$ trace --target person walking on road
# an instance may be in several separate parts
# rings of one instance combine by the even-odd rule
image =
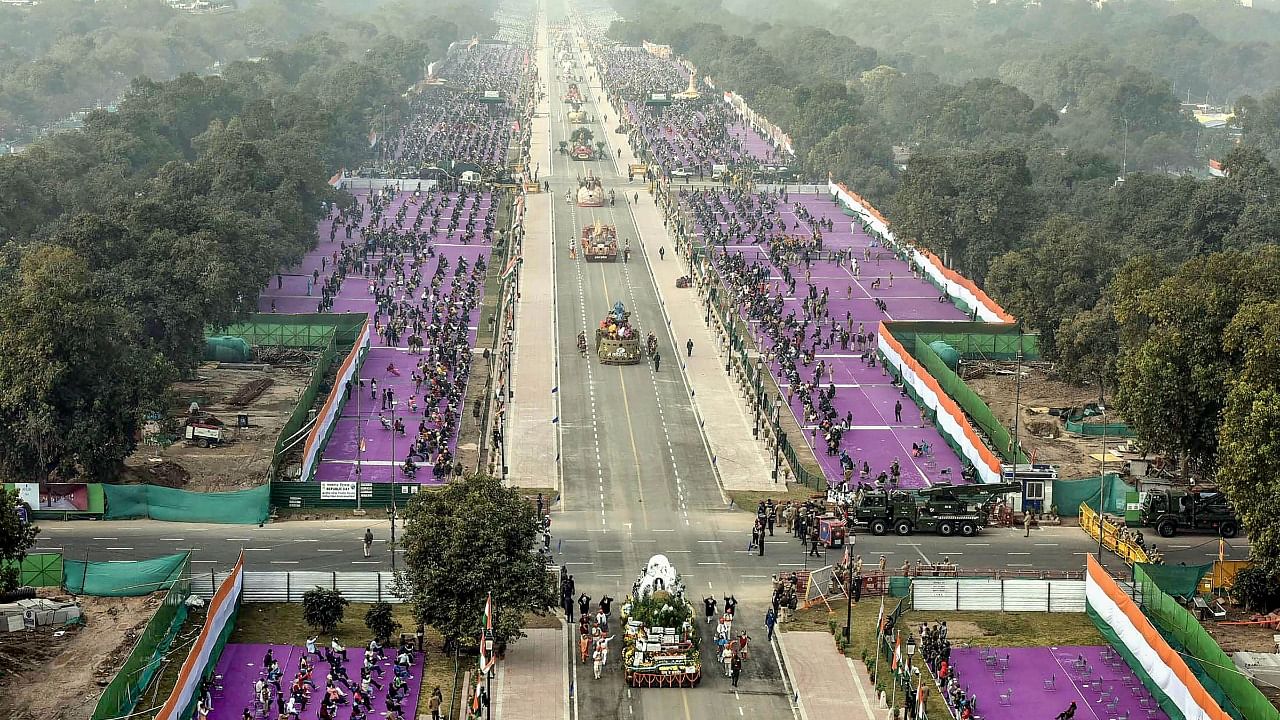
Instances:
[[[665,248],[664,246],[660,246],[659,251],[660,260],[664,260],[665,258]]]
[[[591,598],[584,591],[578,599],[579,611],[579,616],[589,616],[591,607]]]
[[[730,667],[732,686],[737,688],[742,669],[742,659],[739,654],[735,654],[732,659]]]
[[[900,400],[895,402],[895,406],[894,410],[895,414],[895,422],[902,422],[902,404]]]
[[[1029,511],[1024,512],[1023,521],[1024,533],[1024,537],[1029,538],[1029,534],[1032,520],[1031,512]]]
[[[692,351],[694,344],[692,339],[687,339],[686,346],[687,353],[687,357],[691,357]]]
[[[710,625],[715,618],[718,601],[713,597],[709,596],[703,599],[706,621]]]
[[[371,529],[367,528],[363,540],[363,556],[367,558],[371,557],[371,549],[374,539]]]
[[[777,621],[777,614],[771,606],[766,612],[764,621],[767,631],[767,641],[772,642],[774,632]]]
[[[601,650],[597,649],[592,653],[594,679],[599,680],[601,677],[603,666],[603,659]]]
[[[653,355],[653,359],[654,371],[656,372],[660,370],[661,355],[659,351],[655,350]]]

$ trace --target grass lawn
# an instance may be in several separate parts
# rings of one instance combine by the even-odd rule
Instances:
[[[949,636],[955,647],[967,642],[974,646],[1001,647],[1043,647],[1061,645],[1101,645],[1106,643],[1085,613],[907,611],[899,619],[900,628],[917,628],[922,622],[931,624],[944,620],[948,623]],[[853,621],[850,642],[844,654],[860,663],[864,652],[874,665],[876,622],[880,606],[878,599],[865,598],[853,607]],[[795,618],[782,626],[782,631],[830,631],[841,633],[845,622],[846,608],[845,603],[835,603],[830,612],[823,606],[798,612]],[[929,718],[948,718],[944,703],[934,687],[930,687],[926,709]],[[885,598],[886,613],[892,612],[899,598]],[[887,664],[882,660],[880,671],[881,682],[886,676]],[[916,664],[926,673],[922,659],[917,655]]]
[[[229,643],[273,643],[302,646],[310,633],[310,628],[302,621],[302,605],[298,603],[244,603]],[[440,687],[446,702],[450,699],[455,677],[455,661],[453,656],[442,651],[443,638],[433,628],[427,627],[424,639],[426,662],[417,715],[426,712],[426,706],[432,687]],[[333,633],[344,646],[355,648],[364,647],[371,634],[364,624],[364,616],[371,604],[353,603],[346,608],[343,621]],[[412,635],[417,628],[410,606],[403,604],[393,605],[395,618],[402,626],[401,631]],[[475,663],[471,657],[463,657],[460,662],[465,668]],[[398,642],[398,637],[393,637],[392,642]],[[321,641],[327,641],[328,634]]]
[[[785,490],[773,491],[744,491],[726,490],[726,494],[730,497],[737,509],[747,512],[754,513],[759,503],[772,497],[776,506],[787,500],[803,502],[815,494],[812,489],[796,483],[791,483]]]

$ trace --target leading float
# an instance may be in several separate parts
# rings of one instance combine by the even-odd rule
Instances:
[[[625,682],[632,687],[695,687],[702,679],[699,629],[692,606],[685,597],[685,589],[678,573],[663,554],[650,557],[622,608],[624,636],[623,665]]]

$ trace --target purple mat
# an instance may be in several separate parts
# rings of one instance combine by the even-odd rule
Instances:
[[[811,224],[798,218],[793,206],[799,202],[815,220],[831,220],[835,230],[823,233],[823,250],[850,250],[860,266],[856,277],[849,264],[837,265],[824,259],[811,264],[807,281],[802,267],[792,266],[798,297],[785,295],[782,315],[804,316],[802,301],[810,281],[820,293],[827,288],[829,315],[843,322],[847,315],[854,328],[862,324],[866,333],[878,333],[878,324],[885,320],[967,320],[966,315],[950,303],[937,303],[938,290],[924,279],[913,278],[908,263],[879,245],[831,200],[791,194],[787,203],[777,202],[777,212],[769,217],[785,223],[789,233],[809,234]],[[867,367],[863,350],[852,345],[846,350],[835,341],[828,347],[818,346],[815,364],[798,367],[802,381],[815,380],[816,360],[828,363],[820,385],[836,384],[836,394],[832,404],[841,419],[852,413],[851,429],[844,434],[840,446],[860,468],[865,461],[871,468],[871,479],[898,459],[903,488],[919,488],[935,482],[961,483],[962,462],[932,425],[922,425],[921,410],[895,387],[882,367]],[[750,231],[728,242],[728,251],[770,268],[772,294],[788,292],[780,269],[770,261],[765,243],[753,244],[758,234]],[[843,478],[839,455],[827,455],[825,442],[814,434],[817,427],[807,422],[799,397],[789,403],[830,483]],[[735,206],[727,193],[719,195],[739,225],[745,225],[752,213]],[[772,348],[773,342],[753,320],[753,333],[760,348]],[[778,374],[781,367],[776,361],[770,366],[784,393],[790,392],[788,382]],[[931,452],[913,458],[912,444],[927,444]],[[714,222],[726,230],[730,225],[730,218],[718,211]],[[698,234],[705,236],[715,226],[696,221]],[[895,419],[894,405],[902,402],[902,420]],[[874,301],[879,298],[888,309],[882,312]],[[686,208],[692,208],[690,197],[682,200]],[[870,287],[876,279],[882,280],[879,288]]]
[[[262,662],[268,648],[272,650],[283,671],[281,686],[286,695],[306,648],[296,646],[257,644],[229,644],[225,647],[214,672],[221,677],[220,688],[214,691],[210,720],[242,720],[245,707],[253,712],[255,708],[253,685],[261,677],[266,677]],[[312,691],[312,699],[300,715],[300,720],[316,720],[320,710],[320,694],[324,688],[329,665],[317,657],[313,657],[313,680],[319,689]],[[383,669],[382,690],[375,689],[370,717],[379,718],[386,709],[385,700],[393,673],[394,648],[384,650],[385,657],[379,664]],[[423,660],[421,654],[416,654],[410,677],[407,681],[408,693],[401,705],[407,717],[414,718],[421,689]],[[363,660],[363,648],[348,648],[345,668],[352,681],[358,684]],[[353,710],[349,703],[338,707],[338,718],[349,718]],[[266,714],[257,717],[278,717],[273,693],[272,702]]]
[[[399,471],[421,421],[432,427],[440,424],[431,420],[431,412],[444,410],[444,403],[428,404],[410,377],[422,355],[409,352],[407,331],[395,347],[387,346],[385,337],[376,333],[359,375],[366,387],[358,402],[354,396],[346,403],[321,458],[316,475],[318,481],[346,481],[358,479],[364,482],[409,482],[425,484],[437,482],[429,463],[423,464],[412,480]],[[391,225],[402,208],[406,214],[398,227],[410,230],[419,214],[423,216],[422,234],[430,236],[435,255],[423,259],[418,270],[424,279],[430,279],[445,259],[449,264],[444,280],[432,296],[438,301],[449,296],[457,282],[467,281],[452,274],[463,257],[472,268],[480,257],[489,263],[491,247],[480,231],[496,200],[489,194],[473,194],[461,202],[457,193],[429,195],[415,202],[411,191],[397,194],[384,212],[380,227]],[[329,216],[318,225],[320,243],[295,267],[273,278],[258,299],[261,313],[317,313],[323,295],[319,285],[334,272],[334,262],[345,247],[361,246],[371,217],[369,213],[348,238],[343,227],[330,239],[335,218]],[[372,318],[379,310],[370,285],[376,281],[357,272],[349,273],[332,301],[332,313],[366,313]],[[393,439],[377,418],[381,412],[389,421],[393,414],[379,402],[382,388],[392,388],[399,403],[395,416],[404,420],[408,434]],[[480,282],[476,306],[466,315],[469,345],[475,345],[484,285]],[[401,287],[393,297],[422,305],[427,284],[413,292]],[[450,452],[456,449],[459,422],[455,421],[447,443]],[[448,219],[459,210],[459,229],[450,232]],[[477,231],[469,238],[465,231],[468,219],[476,220]],[[406,256],[400,265],[411,275],[413,260]],[[362,203],[368,199],[369,191],[355,191],[355,195]],[[432,211],[439,212],[438,228],[432,232]],[[370,393],[370,380],[376,379],[379,395]],[[365,439],[365,453],[358,452],[360,436]],[[416,401],[416,411],[409,408],[410,397]],[[370,254],[371,262],[381,256]]]
[[[1122,659],[1105,660],[1102,654],[1107,646],[1061,646],[1033,648],[992,648],[997,661],[994,668],[990,668],[977,649],[952,649],[951,658],[960,686],[977,699],[976,712],[987,720],[1028,720],[1032,718],[1052,718],[1074,701],[1077,705],[1074,720],[1110,720],[1123,717],[1132,720],[1167,720],[1167,716]],[[999,659],[1008,657],[1008,667],[1001,681],[997,681],[996,670],[1000,665]],[[1073,664],[1079,657],[1084,659],[1086,668],[1080,671]],[[1047,689],[1047,681],[1051,681],[1052,689]],[[1011,692],[1005,700],[1000,697]]]

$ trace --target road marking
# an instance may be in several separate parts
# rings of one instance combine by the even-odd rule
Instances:
[[[1033,567],[1034,565],[1030,563],[1007,563],[1007,567]]]
[[[728,564],[724,562],[698,562],[697,565],[712,566],[722,566]]]
[[[720,540],[699,540],[696,542],[703,543],[720,543],[724,541]]]
[[[42,546],[37,549],[44,551],[50,551],[57,550],[61,551],[63,549],[62,547],[48,546]]]
[[[174,542],[185,541],[185,538],[161,538],[158,540],[166,542],[172,541]]]
[[[215,563],[218,561],[214,560],[191,560],[192,563]]]
[[[243,551],[271,551],[271,548],[242,548]]]
[[[116,537],[94,537],[93,540],[98,541],[112,541],[119,539]]]
[[[1056,547],[1060,544],[1056,543],[1035,543],[1034,545],[1038,547]]]
[[[988,546],[991,544],[989,543],[967,543],[964,545],[969,546]]]
[[[802,563],[779,563],[779,567],[806,567],[806,564]]]
[[[106,550],[111,551],[130,551],[135,548],[129,547],[107,547]]]
[[[673,529],[651,529],[651,532],[675,532],[675,530]]]
[[[242,541],[249,541],[253,538],[247,537],[236,537],[232,538],[226,538],[225,540],[229,542]]]
[[[1009,552],[1006,554],[1011,555],[1029,555],[1032,553],[1028,552]]]
[[[298,564],[298,561],[288,560],[281,561],[270,561],[270,564]]]
[[[620,549],[601,549],[596,552],[603,553],[619,553],[624,552]]]
[[[316,552],[341,552],[344,550],[340,549],[317,549]]]
[[[381,564],[381,561],[352,561],[352,564]]]
[[[316,539],[295,539],[291,541],[294,542],[306,542],[311,543],[320,542]]]

